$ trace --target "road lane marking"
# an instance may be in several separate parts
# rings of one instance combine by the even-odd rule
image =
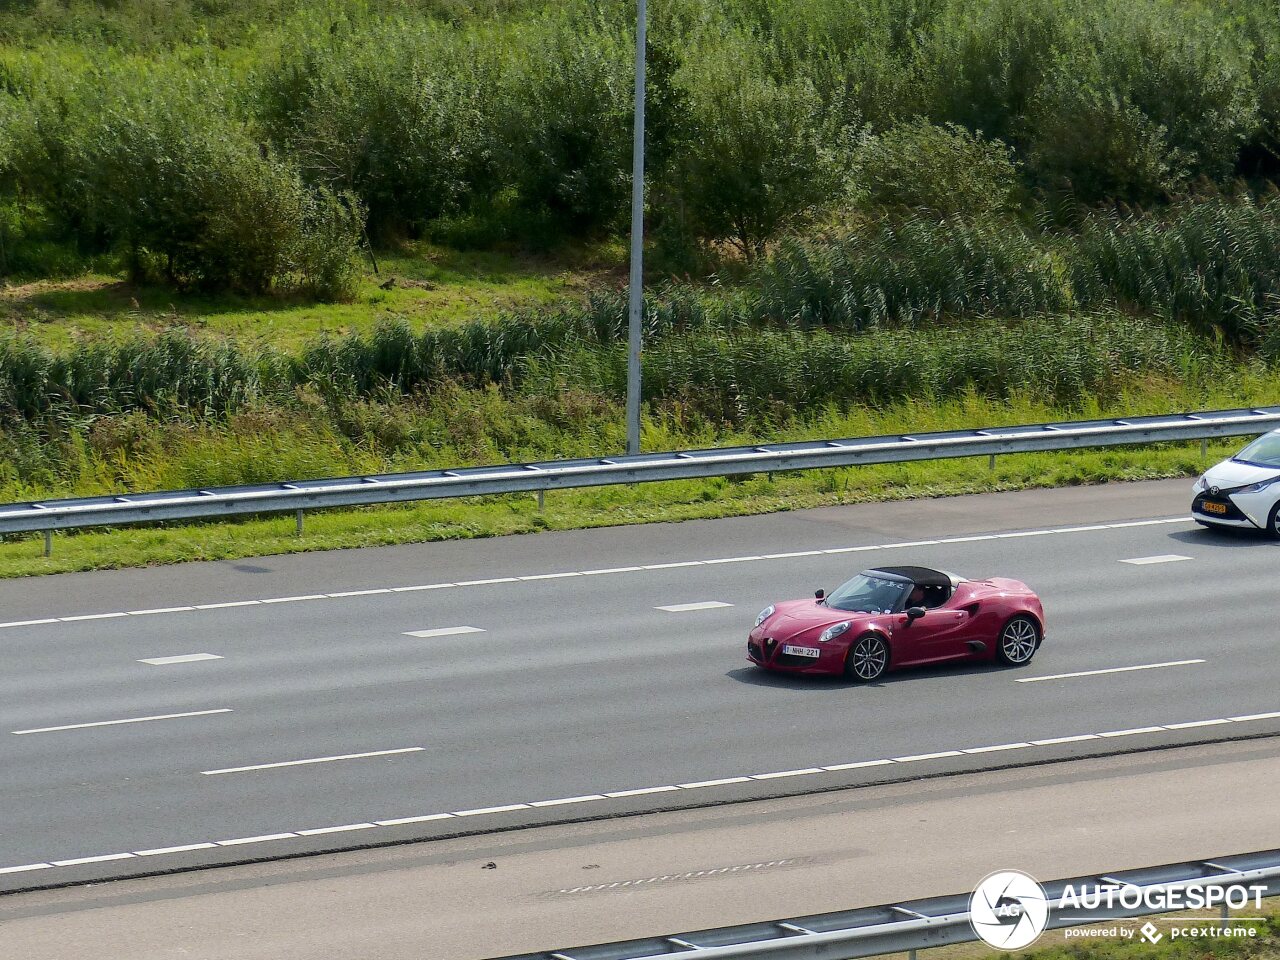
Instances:
[[[207,653],[194,654],[142,659],[137,662],[158,666],[203,661],[224,659],[220,656]]]
[[[457,817],[465,817],[510,812],[529,808],[528,804],[520,803],[518,804],[509,804],[489,807],[477,808],[453,812],[450,816]]]
[[[611,792],[605,794],[606,797],[615,799],[665,792],[679,791],[680,788],[674,785],[663,785],[665,786],[643,788]]]
[[[655,607],[655,609],[673,613],[687,612],[732,607],[732,604],[718,601],[705,601],[699,602],[687,603]]]
[[[683,881],[763,869],[779,866],[784,866],[800,862],[802,858],[788,858],[786,859],[685,872],[680,874],[664,875],[561,889],[553,892],[564,895],[598,892],[672,881]]]
[[[1110,738],[1152,733],[1163,731],[1164,727],[1154,726],[1149,726],[1112,731],[1099,733],[1098,736],[1104,738]]]
[[[67,860],[52,861],[53,866],[73,866],[137,858],[135,853],[120,853],[71,859]]]
[[[1205,659],[1188,659],[1150,664],[1119,667],[1024,678],[1017,678],[1014,682],[1025,683],[1076,678],[1083,677],[1148,670],[1169,667],[1199,664],[1205,663]]]
[[[677,785],[681,790],[687,790],[751,782],[749,777],[741,776],[702,781],[698,781],[686,783],[682,783]]]
[[[236,846],[257,843],[297,837],[300,834],[287,832],[248,837],[239,838],[217,841],[215,842],[218,847]]]
[[[856,769],[875,766],[891,765],[894,761],[887,759],[877,759],[879,760],[863,761],[831,765],[821,768],[826,771],[831,772]]]
[[[454,814],[448,813],[438,813],[419,816],[399,818],[387,820],[374,821],[379,826],[395,826],[433,821],[437,820],[454,818]]]
[[[483,629],[471,626],[458,626],[454,627],[438,628],[406,632],[404,635],[422,639],[448,636],[473,634],[487,632]]]
[[[0,623],[0,629],[28,627],[82,621],[179,612],[221,610],[259,605],[329,600],[383,594],[394,594],[511,582],[531,582],[606,573],[642,572],[750,561],[775,560],[871,551],[879,551],[919,546],[959,544],[985,540],[1047,536],[1178,523],[1191,524],[1190,517],[1179,516],[1135,521],[943,538],[758,555],[672,562],[603,569],[493,578],[469,581],[411,585],[274,598],[231,601],[145,610],[101,613],[32,619]]]
[[[216,844],[209,842],[200,842],[168,847],[134,851],[135,855],[141,857],[159,856],[163,855],[216,848]]]
[[[1182,555],[1159,555],[1127,559],[1120,560],[1121,563],[1138,566],[1160,564],[1184,561],[1190,561],[1192,558]]]
[[[971,748],[961,751],[966,754],[980,754],[1026,748],[1030,747],[1032,743],[1026,742],[1018,742],[977,748]]]
[[[443,812],[330,827],[313,828],[226,841],[204,842],[118,854],[20,865],[0,868],[0,874],[12,874],[140,856],[151,856],[219,848],[235,845],[397,826],[463,817],[481,816],[569,804],[588,804],[651,794],[757,782],[784,776],[810,776],[855,769],[995,752],[1039,746],[1052,746],[1108,738],[1181,731],[1198,727],[1280,719],[1280,711],[1232,717],[1180,722],[1097,733],[1082,734],[900,757],[868,760],[768,774],[760,774],[620,791],[529,803],[515,803],[450,812]]]
[[[228,713],[232,712],[232,708],[219,708],[209,710],[142,717],[83,723],[12,731],[12,735],[21,735],[52,732],[129,724]]]
[[[413,747],[316,758],[271,763],[229,768],[201,771],[202,775],[214,775],[262,770],[315,764],[346,760],[393,755],[424,751],[425,747]]]

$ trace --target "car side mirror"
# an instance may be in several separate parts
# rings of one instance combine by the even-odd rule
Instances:
[[[908,609],[906,613],[909,623],[924,616],[926,612],[925,608],[917,606],[915,606]]]
[[[825,589],[819,589],[815,591],[815,599],[821,600],[825,598]]]

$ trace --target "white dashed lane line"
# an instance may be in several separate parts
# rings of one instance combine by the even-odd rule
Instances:
[[[90,722],[12,731],[13,735],[21,735],[43,733],[140,723],[164,720],[206,716],[233,712],[229,707],[209,710],[103,721]]]
[[[254,771],[287,767],[291,767],[365,758],[417,752],[423,751],[425,747],[413,747],[307,759],[262,764],[202,771],[201,773],[207,776]]]
[[[1188,561],[1193,558],[1181,555],[1158,555],[1145,557],[1120,560],[1121,563],[1138,566],[1160,564],[1184,561]]]
[[[661,606],[654,607],[656,609],[672,613],[679,613],[732,607],[732,604],[718,601],[705,601]]]
[[[183,655],[142,659],[137,662],[158,666],[224,659],[220,656],[206,653]]]
[[[1227,717],[999,744],[898,757],[866,760],[800,769],[551,799],[434,813],[326,827],[302,829],[221,841],[203,841],[176,846],[19,865],[0,868],[0,874],[12,874],[136,857],[147,857],[337,833],[410,825],[450,819],[476,817],[570,805],[583,805],[655,793],[667,793],[797,777],[816,776],[862,768],[921,763],[933,760],[1121,737],[1151,735],[1200,727],[1280,719],[1280,711]],[[406,750],[350,755],[356,757],[423,750],[419,747]],[[344,758],[323,758],[315,761],[293,761],[293,765]],[[287,763],[264,766],[291,766]]]
[[[1205,659],[1190,659],[1184,660],[1084,671],[1034,677],[1017,678],[1014,682],[1025,683],[1067,679],[1150,670],[1170,667],[1194,665],[1206,663]]]
[[[457,626],[451,627],[428,629],[407,632],[403,635],[425,639],[430,638],[481,633],[486,630],[472,626]]]
[[[889,543],[781,553],[671,562],[633,566],[491,578],[465,581],[376,588],[273,598],[240,600],[127,611],[38,618],[0,623],[0,629],[38,626],[94,620],[219,610],[264,605],[318,601],[380,595],[560,579],[568,577],[614,575],[731,563],[764,562],[817,556],[965,543],[992,540],[1048,536],[1189,522],[1187,517],[1180,516],[1117,523],[1067,527]],[[1157,558],[1168,563],[1169,558]],[[1154,558],[1136,558],[1141,561]]]

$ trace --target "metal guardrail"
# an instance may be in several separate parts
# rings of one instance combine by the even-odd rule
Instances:
[[[1280,425],[1280,406],[1110,420],[1078,421],[881,437],[841,439],[546,462],[177,491],[169,491],[0,505],[0,534],[54,530],[265,513],[297,511],[300,530],[303,510],[443,498],[543,491],[568,488],[898,462],[1188,440],[1256,434]]]
[[[890,953],[911,953],[920,949],[977,940],[968,911],[970,893],[839,912],[614,943],[506,957],[501,960],[633,960],[686,955],[705,960],[738,960],[742,958],[768,958],[774,960],[847,960]],[[1165,891],[1210,886],[1232,887],[1263,886],[1268,897],[1280,893],[1280,849],[1198,862],[1191,862],[1043,883],[1050,905],[1047,928],[1054,929],[1105,920],[1114,920],[1166,912],[1148,908],[1056,906],[1068,885],[1078,888],[1083,884]]]

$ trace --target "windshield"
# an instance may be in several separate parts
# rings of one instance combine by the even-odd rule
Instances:
[[[828,606],[840,610],[875,613],[889,613],[897,610],[912,586],[909,581],[877,573],[863,573],[853,578],[835,590],[825,601]]]
[[[1233,460],[1266,467],[1272,467],[1280,469],[1280,433],[1273,432],[1259,438],[1244,448]]]

